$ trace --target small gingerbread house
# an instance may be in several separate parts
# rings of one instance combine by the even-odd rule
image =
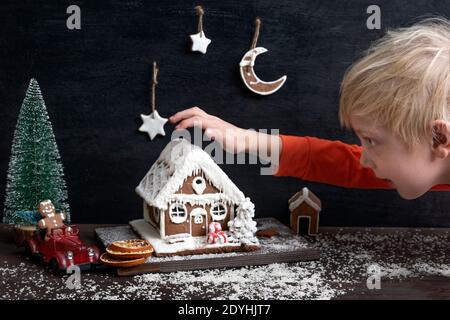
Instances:
[[[304,235],[314,235],[318,233],[319,223],[319,216],[321,209],[321,202],[319,198],[307,188],[305,186],[302,190],[296,193],[288,200],[289,208],[291,213],[290,220],[290,224],[292,229],[299,234]]]
[[[212,221],[220,223],[222,230],[227,231],[231,222],[235,217],[236,211],[249,201],[237,187],[205,151],[183,139],[177,139],[171,141],[162,152],[160,156],[136,188],[136,192],[143,200],[144,220],[155,228],[159,234],[161,239],[175,243],[187,238],[198,237],[206,237],[208,233],[208,227]]]

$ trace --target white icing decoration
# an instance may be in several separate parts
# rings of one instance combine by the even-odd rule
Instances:
[[[215,202],[211,208],[211,212],[212,220],[215,221],[220,221],[224,220],[227,214],[227,208],[225,204]]]
[[[234,219],[238,226],[231,225],[236,235],[230,234],[231,238],[237,240],[233,243],[259,244],[255,236],[257,223],[253,221],[254,213],[254,205],[236,186],[205,151],[183,139],[177,139],[172,141],[166,146],[157,160],[152,166],[149,171],[136,188],[136,192],[151,206],[158,208],[161,212],[160,227],[160,235],[162,239],[166,238],[165,231],[165,219],[164,210],[172,208],[173,204],[182,205],[188,203],[192,206],[203,207],[194,209],[189,215],[195,214],[197,209],[204,210],[206,205],[212,206],[216,203],[222,203],[226,209],[226,205],[231,206],[230,219]],[[184,194],[176,193],[183,185],[190,176],[198,176],[201,171],[207,181],[217,189],[218,193],[194,194]],[[171,217],[173,223],[182,223],[181,217]],[[236,217],[235,218],[234,205],[238,206]],[[187,210],[186,212],[183,221],[188,218]],[[205,218],[207,221],[209,215],[205,214]]]
[[[185,222],[188,216],[186,207],[184,204],[178,203],[172,203],[170,207],[169,212],[169,216],[172,223],[176,224],[180,224]]]
[[[206,210],[203,208],[194,208],[190,213],[190,215],[196,217],[196,216],[200,216],[204,215],[206,216],[207,214]]]
[[[154,112],[153,112],[149,115],[145,115],[141,114],[141,118],[143,122],[144,123],[140,126],[139,131],[143,132],[147,132],[152,141],[154,137],[159,134],[163,136],[165,136],[164,126],[168,119],[160,117],[160,116],[156,109]]]
[[[165,222],[166,216],[165,212],[161,210],[161,213],[159,227],[160,236],[161,238],[165,238],[166,234],[165,233]]]
[[[195,215],[194,222],[196,224],[202,224],[203,222],[203,217],[201,215],[197,215],[196,217]]]
[[[200,52],[204,54],[206,53],[208,45],[211,43],[211,39],[208,39],[205,35],[203,31],[200,32],[189,36],[191,37],[192,45],[191,50]]]
[[[253,92],[262,95],[269,95],[279,90],[284,84],[286,82],[287,76],[285,75],[274,81],[266,82],[268,81],[262,81],[256,74],[253,69],[255,62],[256,57],[260,54],[267,52],[268,50],[262,47],[257,47],[246,52],[239,64],[240,68],[241,77],[245,85]],[[252,72],[256,80],[247,82],[244,72],[244,67],[248,66],[252,68]],[[259,83],[263,86],[263,90],[259,89],[257,90],[252,86]],[[247,75],[252,75],[248,71]]]
[[[291,202],[298,194],[299,193],[294,194],[289,200],[290,204],[289,203],[289,208],[291,212],[297,208],[301,203],[305,202],[314,209],[318,212],[320,212],[322,208],[309,197],[309,189],[305,187],[302,190],[302,195],[298,197],[295,201]]]
[[[136,188],[136,192],[140,196],[150,205],[158,208],[162,210],[167,210],[169,204],[172,199],[176,199],[181,202],[190,201],[195,204],[209,204],[215,200],[223,200],[230,204],[238,204],[245,199],[245,196],[205,151],[183,139],[174,139],[165,148],[158,159],[152,166],[140,183]],[[189,194],[176,194],[187,178],[190,176],[198,174],[201,170],[205,177],[220,192],[213,194],[205,194],[201,195]]]
[[[233,247],[237,246],[236,242],[232,242],[208,244],[205,236],[193,237],[188,234],[179,234],[172,236],[161,238],[159,234],[154,227],[142,219],[130,221],[131,227],[145,240],[149,241],[157,254],[172,254],[183,251],[190,250],[207,249],[212,248]]]
[[[206,186],[205,179],[201,177],[195,177],[192,182],[192,186],[194,190],[197,194],[202,194],[206,188]]]
[[[256,223],[253,219],[254,215],[254,205],[249,198],[245,198],[245,199],[238,207],[236,216],[233,221],[228,222],[229,230],[233,234],[234,238],[238,240],[244,244],[259,244],[259,242],[255,235],[257,230]]]
[[[190,213],[190,216],[195,218],[193,220],[194,224],[205,224],[205,220],[206,222],[206,226],[208,222],[208,218],[206,210],[203,208],[196,207],[198,208],[194,208]],[[190,232],[192,235],[192,223],[190,225]],[[192,222],[192,218],[191,221]]]

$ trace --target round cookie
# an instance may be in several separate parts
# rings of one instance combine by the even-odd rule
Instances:
[[[145,240],[139,239],[132,239],[128,240],[116,241],[109,245],[106,250],[108,254],[114,258],[119,259],[132,259],[145,258],[151,256],[153,253],[153,248],[149,242]]]
[[[100,257],[100,260],[103,264],[114,267],[119,267],[123,268],[137,266],[145,263],[145,257],[136,259],[126,260],[116,258],[107,253],[103,253]]]

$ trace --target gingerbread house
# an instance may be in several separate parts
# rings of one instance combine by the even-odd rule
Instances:
[[[301,235],[315,235],[318,233],[319,223],[319,217],[321,209],[321,202],[319,198],[307,188],[305,186],[302,190],[294,194],[288,201],[290,213],[290,224],[292,229],[296,232]]]
[[[180,252],[196,253],[205,252],[212,248],[215,253],[218,247],[226,248],[225,252],[241,249],[241,244],[249,244],[258,245],[258,241],[255,235],[256,231],[256,222],[252,219],[254,215],[254,207],[249,198],[245,196],[205,151],[183,139],[176,139],[169,143],[137,187],[136,192],[143,200],[143,220],[137,220],[130,222],[134,229],[144,238],[150,241],[155,248],[156,253],[161,255]],[[214,223],[216,229],[227,233],[226,242],[216,243],[208,243],[207,239],[211,229],[211,223]]]

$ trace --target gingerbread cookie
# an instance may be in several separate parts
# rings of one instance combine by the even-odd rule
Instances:
[[[51,200],[45,200],[39,203],[39,212],[41,213],[42,219],[38,223],[38,227],[41,229],[46,229],[46,233],[45,240],[49,240],[48,239],[52,232],[52,230],[58,229],[62,229],[64,227],[64,223],[65,217],[64,213],[59,213],[57,214],[54,206]]]

